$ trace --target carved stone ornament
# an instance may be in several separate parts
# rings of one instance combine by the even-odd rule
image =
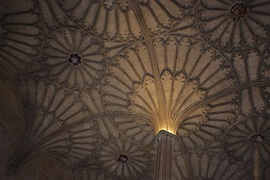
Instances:
[[[3,152],[0,156],[0,178],[5,179],[33,179],[124,180],[172,179],[194,180],[235,179],[240,180],[267,179],[270,165],[270,30],[270,0],[72,0],[0,0],[0,148]]]

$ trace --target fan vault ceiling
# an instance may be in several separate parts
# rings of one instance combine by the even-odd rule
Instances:
[[[264,180],[269,176],[270,158],[270,40],[270,0],[229,0],[170,0],[101,0],[0,0],[0,54],[1,114],[0,129],[1,149],[0,176],[11,179],[154,179],[157,147],[154,136],[161,130],[166,130],[176,135],[177,139],[173,147],[173,155],[172,174],[174,179],[256,179],[259,173]]]

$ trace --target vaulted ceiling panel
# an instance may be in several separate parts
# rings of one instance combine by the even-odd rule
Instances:
[[[15,97],[4,98],[0,102],[3,107],[0,121],[2,158],[0,175],[6,179],[35,178],[52,178],[63,177],[73,179],[154,179],[158,141],[155,136],[161,129],[176,134],[173,148],[172,179],[256,179],[260,176],[267,180],[270,149],[269,142],[270,84],[270,50],[269,46],[270,4],[268,0],[248,1],[202,0],[174,0],[170,1],[160,0],[36,0],[1,0],[0,5],[0,62],[2,75],[8,79],[1,91],[1,97]],[[15,104],[19,105],[15,112],[7,109]],[[48,168],[48,163],[56,165]],[[63,171],[69,171],[64,176]]]

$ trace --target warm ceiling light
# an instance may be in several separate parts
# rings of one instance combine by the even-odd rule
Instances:
[[[171,134],[176,135],[176,132],[174,131],[170,128],[166,128],[162,127],[164,128],[159,128],[158,133],[157,131],[157,135],[160,131],[165,131]]]
[[[162,130],[163,130],[175,135],[176,134],[172,131],[168,129],[163,128]]]

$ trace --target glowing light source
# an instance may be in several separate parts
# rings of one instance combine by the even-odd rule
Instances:
[[[160,129],[168,132],[172,134],[175,134],[172,130],[164,128]]]
[[[177,127],[173,127],[173,125],[170,126],[166,124],[167,125],[164,125],[168,127],[161,126],[157,128],[157,133],[156,131],[157,135],[160,131],[165,131],[170,133],[171,134],[176,135]]]

